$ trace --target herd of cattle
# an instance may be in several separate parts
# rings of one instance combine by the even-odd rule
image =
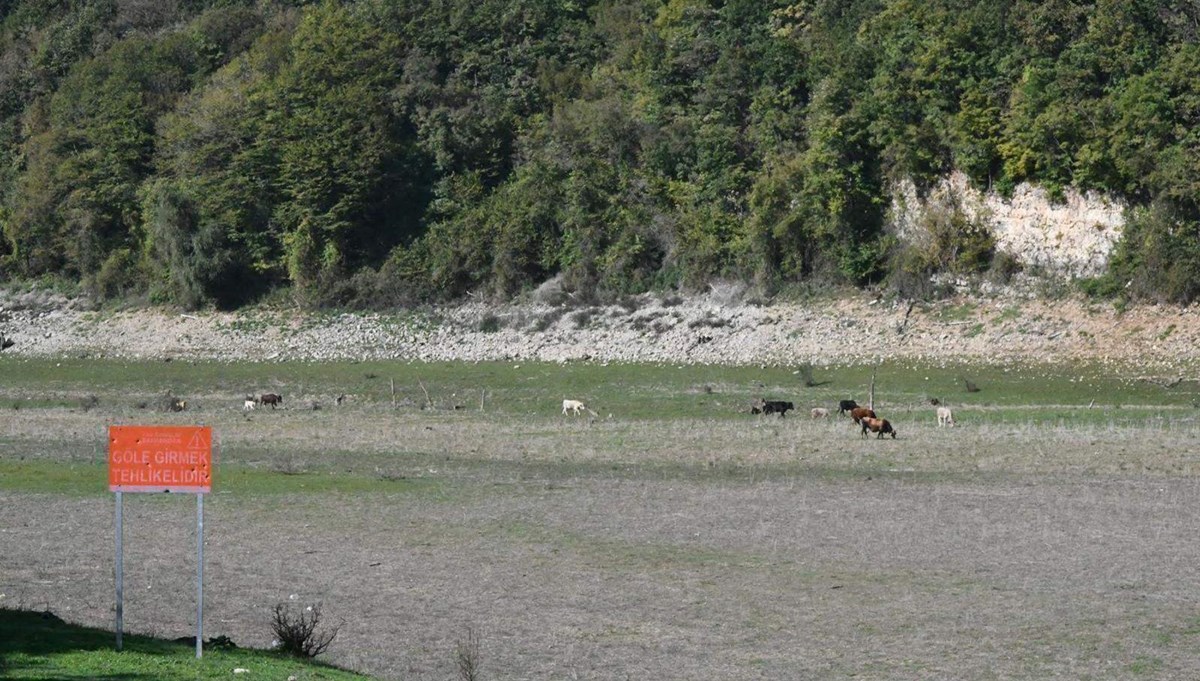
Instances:
[[[841,400],[839,404],[839,415],[849,413],[855,424],[861,425],[861,434],[865,439],[870,431],[877,434],[877,439],[882,437],[886,434],[890,434],[894,440],[897,436],[897,432],[889,421],[883,418],[878,418],[876,413],[872,408],[859,406],[854,400]]]
[[[855,400],[840,400],[837,412],[839,416],[849,415],[855,424],[861,426],[861,436],[865,438],[871,433],[875,433],[878,440],[889,433],[894,440],[897,436],[896,428],[886,418],[880,418],[872,408],[859,406]],[[777,414],[782,417],[786,412],[795,408],[793,402],[785,401],[766,400],[761,398],[751,405],[750,411],[754,414]],[[953,427],[955,423],[952,411],[949,407],[939,406],[937,410],[937,422],[939,427]],[[822,407],[815,407],[810,410],[811,419],[827,418],[830,414],[829,409]]]
[[[860,425],[862,437],[867,437],[868,432],[876,433],[878,438],[882,438],[886,434],[890,434],[894,440],[897,436],[897,432],[893,426],[887,419],[879,418],[873,409],[859,406],[855,400],[840,400],[837,415],[849,414],[856,425]],[[794,404],[789,401],[783,401],[765,400],[761,398],[751,405],[751,414],[778,414],[782,417],[790,410],[794,410]],[[829,410],[822,407],[813,407],[809,413],[813,419],[825,418],[829,417]],[[939,423],[941,410],[939,408]]]
[[[257,405],[269,406],[273,409],[283,404],[283,399],[281,395],[272,393],[266,393],[257,398],[252,395],[247,396],[243,403],[243,411],[250,411],[255,409]]]
[[[889,433],[894,440],[897,436],[896,428],[885,418],[879,418],[873,408],[860,406],[853,400],[841,400],[838,405],[837,415],[843,416],[848,414],[855,424],[860,426],[862,438],[867,438],[869,433],[875,433],[878,440]],[[768,415],[777,414],[782,418],[787,412],[796,410],[792,401],[768,400],[760,398],[751,405],[751,413]],[[282,405],[283,399],[281,395],[273,393],[265,393],[258,397],[250,395],[245,398],[243,405],[243,411],[251,411],[260,405],[275,408]],[[562,415],[579,415],[585,411],[596,415],[583,401],[565,398],[562,402]],[[945,406],[939,406],[937,410],[937,421],[939,426],[947,426],[954,427],[955,423],[951,409]],[[811,419],[827,418],[830,413],[828,409],[821,407],[815,407],[810,410]],[[337,404],[341,404],[345,396],[337,397]],[[179,409],[186,408],[186,402],[182,402]]]
[[[838,415],[849,415],[855,424],[861,426],[861,437],[866,438],[869,433],[875,433],[878,440],[889,433],[894,440],[897,436],[896,428],[886,418],[879,418],[872,408],[859,406],[855,400],[840,400],[837,411]],[[792,401],[768,400],[760,398],[751,405],[750,412],[754,414],[777,414],[781,417],[785,416],[786,412],[796,410]],[[596,415],[583,401],[565,398],[562,402],[562,415],[579,415],[584,411]],[[955,426],[952,410],[944,405],[937,408],[937,421],[939,426]],[[813,419],[827,418],[830,413],[828,409],[821,407],[813,407],[809,413]]]

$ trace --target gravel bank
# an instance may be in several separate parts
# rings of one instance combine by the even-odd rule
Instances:
[[[644,296],[611,306],[572,307],[535,304],[492,306],[478,304],[391,313],[313,314],[274,310],[186,313],[154,309],[114,312],[87,311],[71,301],[42,294],[5,294],[0,295],[0,333],[13,343],[4,354],[31,357],[73,357],[263,361],[373,359],[444,361],[533,360],[734,364],[823,365],[872,362],[882,359],[1011,361],[1110,361],[1136,364],[1166,376],[1194,371],[1200,354],[1200,308],[1144,306],[1118,311],[1111,304],[1072,299],[1050,301],[1006,296],[983,300],[965,296],[931,305],[853,297],[755,305],[708,296],[689,298]]]

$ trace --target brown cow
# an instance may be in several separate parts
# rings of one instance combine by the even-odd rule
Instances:
[[[865,407],[855,407],[849,412],[855,424],[861,423],[862,419],[869,417],[870,418],[875,418],[876,414],[872,409]]]
[[[884,434],[890,433],[894,440],[898,435],[888,420],[869,417],[863,417],[861,424],[861,436],[866,439],[868,431],[877,433],[877,439],[881,439]]]
[[[270,405],[274,410],[277,406],[282,404],[282,397],[277,394],[268,393],[266,394],[262,394],[259,401],[263,406]]]

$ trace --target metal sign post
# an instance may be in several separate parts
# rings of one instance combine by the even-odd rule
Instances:
[[[115,575],[116,587],[116,649],[120,652],[123,648],[123,552],[122,492],[118,490],[114,493],[116,498],[115,523],[116,545]]]
[[[196,657],[201,659],[202,653],[203,629],[203,513],[203,494],[197,492],[196,496],[197,504],[197,607],[196,630]]]
[[[195,493],[197,501],[197,589],[196,658],[202,657],[203,636],[203,495],[211,491],[212,469],[212,428],[205,426],[109,426],[109,487],[116,495],[116,545],[115,568],[116,594],[116,647],[121,651],[123,643],[123,492],[176,492]]]

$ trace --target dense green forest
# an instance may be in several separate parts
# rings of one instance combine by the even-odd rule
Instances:
[[[888,234],[891,187],[902,178],[923,189],[954,169],[980,187],[1004,193],[1026,180],[1060,193],[1067,187],[1099,190],[1129,202],[1128,226],[1105,277],[1089,283],[1094,291],[1185,303],[1200,295],[1200,5],[1190,0],[366,0],[347,2],[264,0],[0,0],[0,279],[74,281],[99,298],[139,297],[189,307],[236,306],[285,289],[303,305],[376,307],[455,299],[466,295],[513,296],[558,275],[566,289],[602,296],[670,288],[697,289],[716,279],[744,280],[771,292],[808,284],[884,284],[910,288],[937,272],[1008,271],[985,230],[951,214],[936,224],[938,247],[915,252]]]

